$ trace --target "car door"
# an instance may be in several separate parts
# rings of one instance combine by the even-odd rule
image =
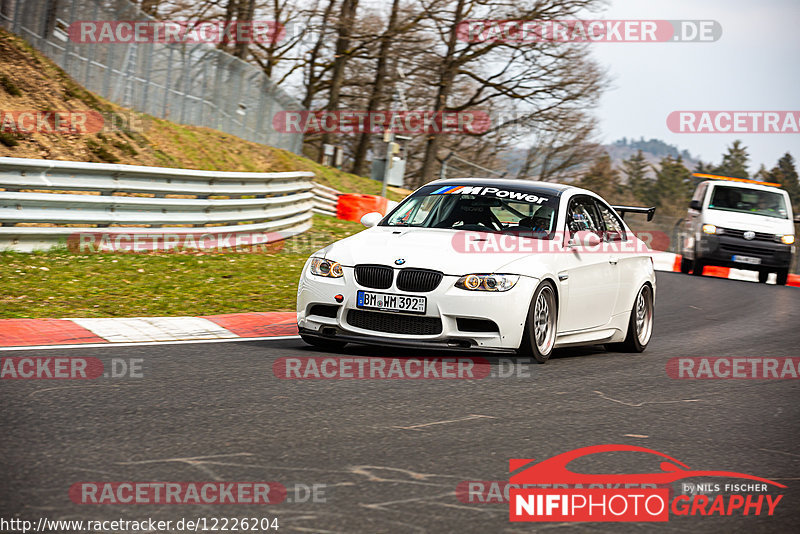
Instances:
[[[565,284],[567,289],[567,305],[564,314],[560,314],[560,332],[568,332],[588,329],[602,326],[610,321],[617,297],[619,282],[617,266],[603,246],[589,247],[575,241],[575,234],[580,231],[587,231],[596,234],[602,241],[603,235],[603,225],[600,214],[593,198],[587,195],[578,195],[569,200],[565,221],[565,243],[563,269],[559,274],[564,289]]]

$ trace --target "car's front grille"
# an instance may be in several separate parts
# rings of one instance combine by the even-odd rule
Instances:
[[[749,246],[736,244],[736,245],[721,244],[719,249],[725,252],[735,254],[753,254],[765,256],[772,256],[775,251],[771,249],[755,246]]]
[[[391,287],[393,280],[394,271],[391,267],[376,265],[357,265],[355,268],[355,276],[358,283],[365,287],[380,289],[387,289]]]
[[[347,321],[351,326],[368,330],[389,333],[415,335],[434,335],[442,333],[442,324],[439,318],[364,311],[360,310],[348,310]]]
[[[752,240],[761,241],[765,241],[774,242],[777,240],[774,234],[767,233],[755,232],[755,236]],[[745,231],[741,230],[725,228],[720,228],[722,231],[722,235],[725,235],[738,238],[744,238]]]
[[[399,272],[397,279],[397,287],[401,290],[411,292],[428,292],[433,290],[439,285],[444,275],[438,271],[415,269],[404,269]]]

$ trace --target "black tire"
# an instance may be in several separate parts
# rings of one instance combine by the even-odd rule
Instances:
[[[758,271],[758,282],[761,283],[766,283],[769,275],[769,271]]]
[[[634,301],[629,320],[626,338],[623,342],[606,344],[606,349],[615,352],[640,353],[644,351],[652,337],[654,309],[653,288],[648,284],[644,284],[640,289]]]
[[[694,257],[692,274],[696,276],[702,276],[703,270],[706,264],[700,259],[695,246],[694,253]]]
[[[691,273],[694,266],[694,262],[682,256],[680,264],[680,273],[687,274]]]
[[[342,341],[306,335],[307,334],[300,334],[301,339],[306,343],[322,350],[332,351],[341,350],[348,343]]]
[[[518,351],[520,356],[533,358],[538,363],[544,363],[551,357],[557,334],[557,318],[558,308],[555,290],[552,284],[548,281],[543,281],[536,289],[530,304],[526,319],[522,342]]]
[[[777,275],[776,284],[785,286],[787,284],[789,271],[788,269],[781,269],[777,271]]]

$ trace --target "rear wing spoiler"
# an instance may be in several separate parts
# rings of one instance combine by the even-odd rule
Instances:
[[[623,221],[625,213],[633,213],[646,214],[648,222],[652,220],[654,216],[656,208],[654,207],[643,207],[621,206],[611,206],[614,210],[621,214]]]

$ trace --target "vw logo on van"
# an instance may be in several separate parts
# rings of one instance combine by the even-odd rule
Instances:
[[[749,240],[753,240],[755,237],[756,233],[752,231],[747,231],[743,233],[743,235],[744,239]]]

